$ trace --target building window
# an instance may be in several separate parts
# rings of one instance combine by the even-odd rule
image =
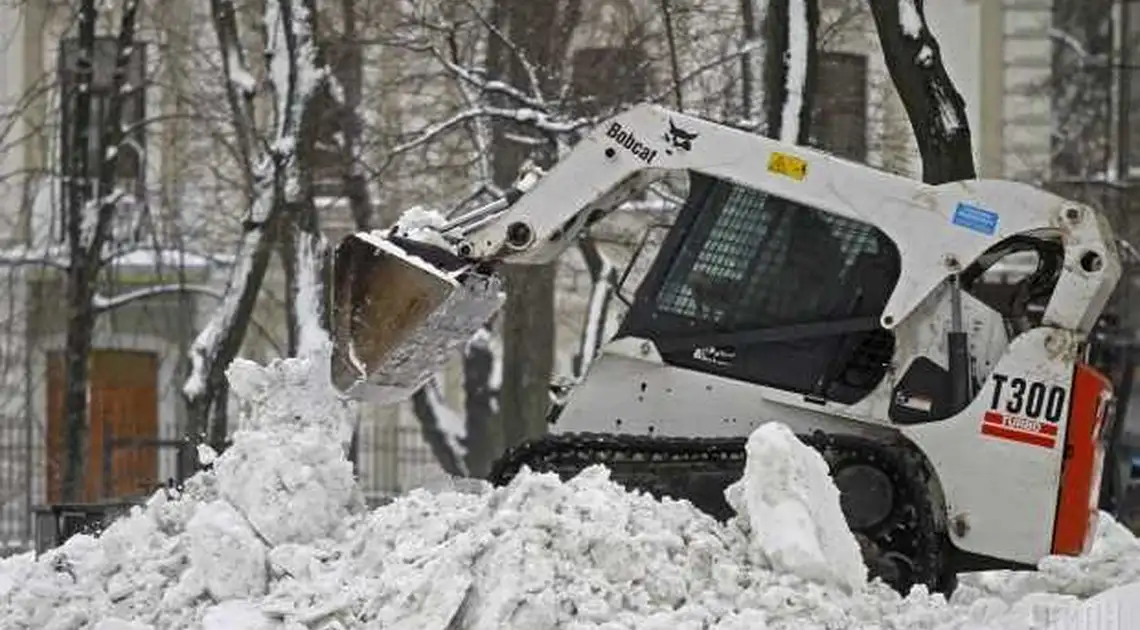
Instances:
[[[867,59],[865,55],[839,52],[820,52],[818,58],[816,87],[813,101],[812,124],[812,145],[844,158],[860,162],[865,161],[868,153],[867,132],[867,106],[868,102]]]
[[[70,38],[62,40],[59,58],[59,70],[61,90],[60,163],[64,179],[81,178],[89,182],[91,199],[97,199],[111,192],[98,190],[98,179],[107,150],[103,145],[103,131],[116,122],[108,120],[114,96],[113,87],[118,43],[115,37],[100,37],[95,40],[89,118],[79,121],[76,110],[79,91],[78,59],[82,49],[78,39]],[[127,64],[120,121],[125,134],[118,148],[114,188],[129,194],[136,202],[125,207],[134,207],[139,216],[116,216],[115,239],[137,240],[144,237],[139,232],[146,223],[140,215],[144,214],[146,138],[145,120],[145,46],[137,41],[132,47]],[[87,173],[73,173],[73,159],[77,150],[85,150],[87,154]],[[87,147],[72,146],[78,124],[88,128]],[[62,240],[66,233],[66,209],[58,222],[57,238]],[[120,231],[119,225],[130,226]],[[62,199],[68,199],[65,189]]]
[[[633,46],[593,47],[579,49],[573,54],[571,84],[574,115],[590,117],[610,115],[623,107],[640,101],[648,95],[649,89],[646,58],[640,47]]]

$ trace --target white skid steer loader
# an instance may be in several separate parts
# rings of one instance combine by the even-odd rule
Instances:
[[[919,583],[945,592],[959,571],[1031,567],[1048,554],[1082,555],[1093,531],[1107,422],[1113,417],[1111,384],[1086,363],[1087,338],[1122,274],[1110,225],[1096,210],[1014,181],[975,180],[934,186],[650,105],[640,105],[604,122],[544,176],[497,202],[433,228],[354,234],[339,244],[335,259],[333,380],[350,397],[386,403],[414,393],[502,305],[495,265],[546,263],[573,244],[581,232],[662,177],[688,175],[689,194],[636,293],[624,321],[552,423],[550,435],[510,448],[495,465],[491,481],[504,484],[524,466],[569,476],[594,463],[606,464],[621,484],[685,499],[721,519],[732,515],[721,491],[742,474],[745,438],[758,425],[779,420],[826,458],[871,572],[904,592]],[[1037,263],[1008,304],[987,304],[971,292],[986,269],[1009,254],[1032,251]]]

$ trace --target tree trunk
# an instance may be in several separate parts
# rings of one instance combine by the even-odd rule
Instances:
[[[467,439],[467,467],[469,474],[475,477],[484,478],[489,474],[492,464],[502,453],[505,442],[503,425],[497,419],[502,373],[501,348],[497,348],[493,322],[491,322],[469,343],[464,356],[464,380]]]
[[[763,114],[761,106],[764,101],[764,91],[758,78],[763,76],[763,69],[766,45],[761,45],[759,38],[760,30],[765,25],[766,7],[767,0],[740,0],[740,5],[743,41],[745,46],[754,46],[753,50],[741,56],[741,116],[743,120],[760,123],[756,119]]]
[[[556,263],[546,265],[504,265],[503,272],[507,300],[503,310],[503,379],[500,397],[505,448],[524,440],[546,433],[546,420],[551,404],[549,387],[554,360],[555,327],[554,306]],[[521,86],[528,92],[538,91],[548,95],[556,94],[562,80],[562,67],[571,37],[581,18],[581,0],[565,0],[561,2],[535,2],[531,0],[497,0],[495,17],[513,44],[513,50],[493,35],[488,50],[488,68],[493,76],[504,77],[513,85]],[[548,144],[538,155],[532,155],[528,147],[509,141],[509,133],[526,133],[525,127],[499,122],[494,125],[492,162],[495,184],[501,188],[508,188],[525,159],[533,156],[543,166],[550,166],[557,157],[556,147]],[[531,77],[519,55],[529,62],[539,76]]]
[[[356,228],[363,231],[371,229],[373,211],[366,178],[362,169],[355,161],[361,143],[362,123],[359,109],[362,101],[363,71],[363,54],[357,38],[356,0],[342,0],[343,40],[348,43],[347,49],[341,52],[349,58],[342,62],[343,76],[338,76],[343,90],[343,107],[340,119],[344,140],[342,158],[342,169],[345,191]]]
[[[269,264],[274,244],[264,231],[272,230],[281,213],[272,209],[269,225],[256,224],[248,225],[242,246],[242,254],[218,311],[193,343],[191,351],[194,368],[184,392],[187,400],[188,420],[191,427],[204,427],[211,447],[220,452],[225,449],[228,432],[227,402],[228,395],[228,381],[224,372],[240,350]]]
[[[67,292],[70,315],[67,326],[65,357],[66,365],[65,396],[66,424],[66,459],[61,497],[64,502],[75,502],[83,500],[83,482],[87,451],[87,395],[89,370],[88,358],[92,344],[94,318],[90,304],[92,299],[91,288],[86,281],[87,273],[84,261],[80,260],[69,267]]]
[[[871,0],[870,5],[887,67],[907,113],[918,144],[923,166],[922,177],[925,182],[935,184],[974,178],[976,174],[969,127],[964,100],[951,81],[942,62],[939,45],[927,27],[922,0]]]
[[[770,0],[764,22],[766,54],[764,72],[764,90],[767,136],[794,144],[807,144],[810,138],[811,106],[817,63],[816,41],[819,18],[818,0]]]
[[[286,355],[295,358],[299,345],[299,338],[297,308],[297,261],[296,238],[297,229],[290,216],[282,222],[279,233],[275,239],[277,243],[277,253],[282,268],[284,284],[284,298],[286,326]]]
[[[121,122],[128,61],[134,44],[138,1],[129,1],[123,4],[111,85],[108,92],[111,96],[103,126],[92,129],[91,110],[95,56],[94,52],[97,12],[93,0],[84,0],[80,10],[79,27],[80,56],[73,137],[71,145],[72,170],[68,188],[67,238],[69,255],[66,290],[68,313],[65,347],[65,462],[61,496],[64,502],[79,501],[83,494],[82,480],[86,462],[87,438],[89,356],[92,349],[96,316],[93,303],[103,247],[109,233],[117,199],[113,197],[118,151],[109,150],[119,146],[123,133]],[[93,165],[89,161],[89,142],[93,133],[99,133],[96,185],[92,187]]]
[[[191,349],[192,370],[183,391],[187,401],[190,427],[208,426],[212,446],[216,449],[224,448],[228,430],[225,412],[229,386],[224,372],[240,351],[274,247],[272,236],[289,209],[287,205],[293,198],[286,184],[290,176],[295,177],[294,144],[284,140],[295,140],[314,90],[321,88],[323,84],[307,85],[299,80],[304,72],[313,72],[313,68],[300,69],[300,64],[310,62],[305,53],[312,42],[309,18],[315,13],[312,0],[301,0],[305,7],[303,12],[295,10],[291,0],[277,0],[281,22],[289,28],[282,28],[284,48],[268,52],[286,57],[290,66],[285,85],[277,85],[280,107],[275,113],[276,136],[261,144],[269,148],[264,156],[269,162],[268,174],[261,174],[259,179],[252,176],[256,171],[248,157],[257,153],[258,146],[244,146],[254,139],[253,94],[239,92],[236,73],[244,69],[231,66],[243,60],[232,0],[211,0],[212,17],[221,55],[228,100],[242,155],[248,159],[243,167],[253,183],[249,192],[249,207],[243,229],[238,259],[221,304],[194,342]]]
[[[90,136],[91,84],[93,73],[96,13],[94,0],[84,0],[79,14],[79,43],[81,51],[77,63],[78,84],[75,98],[71,174],[68,189],[67,233],[70,256],[67,277],[68,322],[65,355],[66,366],[64,407],[66,416],[65,457],[61,497],[64,502],[80,501],[82,490],[81,482],[86,458],[88,354],[91,342],[91,288],[86,281],[88,274],[82,236],[84,207],[91,196],[90,173],[87,148]]]
[[[508,295],[503,324],[503,376],[504,382],[500,396],[504,425],[505,446],[513,446],[527,439],[542,436],[546,431],[546,420],[551,405],[550,384],[555,354],[555,278],[558,267],[554,263],[540,266],[506,266],[503,274],[505,289]]]

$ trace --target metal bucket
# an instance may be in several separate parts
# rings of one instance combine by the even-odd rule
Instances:
[[[426,383],[501,308],[504,298],[500,281],[496,276],[479,272],[471,264],[443,249],[429,244],[375,233],[357,233],[344,238],[335,251],[331,322],[333,342],[331,376],[334,387],[351,398],[384,404],[405,400]]]

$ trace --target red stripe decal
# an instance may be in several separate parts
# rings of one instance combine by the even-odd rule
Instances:
[[[1013,417],[1011,422],[1006,422],[1006,416],[993,410],[985,412],[984,422],[1000,426],[1009,429],[1051,436],[1056,436],[1058,432],[1058,425],[1044,421],[1037,421]]]
[[[1054,448],[1056,443],[1056,438],[1052,436],[1044,435],[1037,433],[1024,432],[989,422],[987,417],[987,422],[982,425],[981,432],[985,435],[1042,447],[1050,448]]]

